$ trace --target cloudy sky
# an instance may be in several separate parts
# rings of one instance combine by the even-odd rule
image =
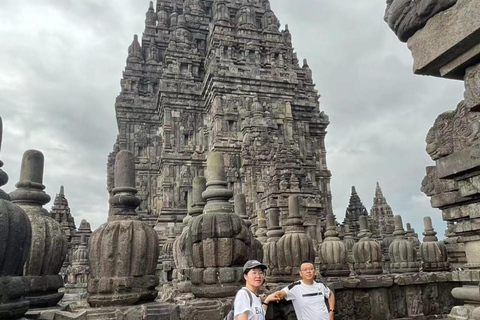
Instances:
[[[86,218],[95,227],[106,221],[108,196],[106,190],[106,158],[112,148],[117,132],[114,108],[115,99],[120,90],[120,81],[129,45],[135,33],[141,35],[144,29],[144,15],[150,0],[123,0],[111,1],[89,0],[0,0],[0,114],[4,121],[4,139],[0,156],[11,181],[2,189],[10,193],[19,178],[20,162],[25,149],[40,149],[46,157],[44,180],[46,190],[52,197],[52,202],[45,206],[49,209],[61,185],[65,185],[65,192],[78,225],[81,219]],[[355,185],[364,205],[370,210],[377,180],[395,214],[401,214],[420,234],[423,227],[422,216],[431,215],[439,236],[443,237],[445,225],[438,210],[430,208],[429,199],[420,192],[420,185],[425,173],[425,167],[432,163],[425,151],[425,136],[438,114],[454,107],[463,98],[463,83],[412,75],[412,60],[406,45],[398,41],[383,21],[384,2],[376,0],[349,1],[327,0],[271,0],[272,7],[283,24],[288,24],[293,37],[293,43],[300,59],[307,58],[321,96],[321,107],[330,117],[327,139],[327,161],[332,174],[333,211],[341,222],[350,196],[351,185]]]

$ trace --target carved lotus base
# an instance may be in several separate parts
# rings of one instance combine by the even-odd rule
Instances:
[[[427,272],[447,271],[451,270],[450,269],[450,265],[449,262],[439,262],[433,263],[423,262],[422,271]]]
[[[29,301],[24,299],[25,287],[22,277],[0,277],[0,319],[15,319],[19,318],[27,312],[30,305]]]
[[[321,274],[324,276],[348,276],[350,273],[350,269],[348,264],[325,264],[321,265]]]
[[[383,272],[383,266],[381,262],[376,262],[372,263],[367,263],[369,264],[363,263],[354,263],[354,269],[357,274],[370,275],[382,274]]]
[[[415,262],[401,262],[397,263],[391,263],[390,265],[390,269],[391,273],[400,273],[415,272],[419,272],[419,263]]]
[[[43,276],[25,276],[23,277],[26,288],[26,292],[28,292],[25,297],[30,303],[30,308],[43,308],[55,306],[63,297],[64,293],[58,291],[63,285],[63,281],[61,276],[57,275],[47,275]]]
[[[154,275],[145,275],[147,276],[133,277],[103,278],[90,279],[88,286],[88,290],[89,296],[87,300],[91,307],[123,306],[132,305],[144,302],[154,301],[159,293],[155,288],[159,283],[158,278]]]
[[[244,285],[243,272],[243,267],[224,267],[218,268],[210,267],[208,268],[192,268],[191,273],[191,281],[192,285],[191,290],[196,297],[215,298],[235,295],[237,290]]]

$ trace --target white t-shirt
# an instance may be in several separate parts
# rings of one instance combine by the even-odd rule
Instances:
[[[301,280],[293,283],[283,289],[282,289],[287,295],[285,300],[292,300],[296,315],[298,320],[329,320],[328,309],[324,299],[330,297],[330,289],[317,280],[311,285],[304,284]]]
[[[238,291],[235,297],[234,304],[234,319],[237,320],[239,315],[247,311],[248,311],[248,320],[265,320],[265,313],[262,307],[261,299],[254,293],[247,288],[245,287]],[[251,295],[252,299],[252,303],[250,303],[250,299],[248,295],[249,293],[245,290],[249,290]]]

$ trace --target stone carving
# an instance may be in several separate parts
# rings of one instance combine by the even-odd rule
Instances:
[[[191,274],[192,292],[196,297],[221,297],[235,294],[241,284],[242,274],[242,265],[250,258],[251,252],[255,250],[253,236],[239,216],[234,213],[233,206],[228,200],[233,196],[233,192],[227,188],[224,160],[222,154],[211,152],[207,159],[207,187],[202,195],[206,202],[204,213],[193,218],[191,227],[192,237],[192,245],[191,249],[194,267]]]
[[[146,223],[140,220],[135,211],[141,201],[136,197],[135,180],[135,159],[133,153],[123,150],[117,154],[115,165],[115,187],[112,192],[108,222],[95,230],[90,239],[89,246],[89,259],[91,263],[91,278],[88,284],[88,303],[94,307],[118,305],[129,305],[141,302],[152,301],[156,298],[157,294],[155,287],[158,283],[158,279],[155,274],[156,265],[158,257],[158,238],[156,232]]]
[[[155,26],[156,24],[157,19],[157,15],[155,12],[153,5],[153,1],[150,1],[149,8],[147,12],[146,11],[146,16],[145,25],[148,26]]]
[[[426,138],[426,151],[434,161],[449,154],[453,153],[453,123],[454,111],[446,111],[439,115],[435,121],[434,125],[429,131]]]
[[[344,225],[345,231],[343,241],[345,245],[345,248],[347,252],[348,261],[349,263],[353,263],[354,262],[353,255],[353,248],[356,242],[354,238],[354,236],[350,229],[350,226],[347,224]]]
[[[428,217],[424,217],[424,222],[425,230],[424,235],[423,242],[420,246],[419,250],[422,262],[422,271],[448,271],[450,267],[448,262],[447,251],[445,244],[439,241],[433,228],[431,218],[427,216]]]
[[[354,265],[354,269],[357,274],[380,274],[383,272],[382,265],[382,257],[381,248],[379,244],[374,240],[370,238],[371,233],[368,227],[367,218],[366,216],[361,216],[359,219],[360,227],[360,231],[359,235],[360,239],[358,243],[353,246]]]
[[[480,65],[476,65],[466,69],[465,78],[464,77],[465,87],[465,92],[464,96],[468,106],[470,110],[474,111],[478,111],[480,104],[480,93],[478,89],[480,86]]]
[[[263,246],[264,252],[264,258],[263,256],[264,264],[268,267],[267,272],[267,279],[271,278],[272,276],[276,276],[280,274],[278,260],[279,262],[277,241],[284,235],[284,230],[279,225],[279,213],[276,209],[270,211],[268,222],[267,241]]]
[[[278,240],[277,245],[278,265],[283,274],[297,276],[302,261],[314,261],[315,253],[312,239],[308,236],[304,230],[303,225],[302,218],[300,214],[300,206],[298,197],[294,196],[289,196],[288,201],[288,210],[289,214],[285,226],[285,234]]]
[[[22,275],[25,263],[29,255],[29,251],[31,246],[32,232],[29,220],[24,210],[10,201],[10,197],[1,187],[8,182],[8,174],[2,170],[3,163],[0,159],[0,266],[0,319],[18,319],[26,313],[29,307],[30,301],[24,299],[25,287]],[[2,118],[0,116],[0,151],[2,143],[3,127]]]
[[[250,0],[242,0],[243,2],[237,14],[237,28],[257,29],[257,26],[255,10],[252,5]]]
[[[73,252],[71,262],[66,271],[66,274],[68,278],[68,282],[65,286],[66,292],[73,293],[86,293],[87,285],[90,278],[90,269],[88,257],[88,248],[87,244],[86,235],[82,234],[80,244],[77,249]]]
[[[62,298],[64,294],[57,290],[63,286],[63,280],[59,274],[67,252],[67,238],[59,223],[54,220],[43,206],[50,201],[50,196],[43,191],[45,187],[43,183],[44,155],[39,151],[35,150],[27,150],[23,155],[19,182],[15,185],[17,189],[10,194],[12,201],[22,208],[29,218],[32,229],[32,244],[29,256],[24,268],[24,272],[29,286],[26,298],[30,301],[31,307],[48,307],[56,305]]]
[[[403,228],[402,220],[401,216],[397,215],[394,218],[395,230],[393,234],[395,238],[389,247],[390,269],[392,273],[419,272],[419,264],[417,260],[417,255],[416,251],[412,242],[408,240],[405,236],[405,232]]]
[[[426,22],[432,17],[438,13],[447,9],[455,4],[457,0],[422,0],[418,1],[402,0],[387,0],[387,6],[385,11],[384,20],[395,33],[401,42],[405,42],[417,31],[425,26]]]
[[[143,61],[143,52],[139,42],[138,41],[138,36],[134,34],[134,38],[131,44],[128,49],[128,59],[138,61],[138,60]]]
[[[350,272],[347,260],[347,252],[344,243],[339,238],[335,227],[334,216],[330,214],[326,217],[327,223],[327,230],[325,233],[325,238],[320,247],[319,253],[321,264],[321,274],[327,276],[347,276]]]

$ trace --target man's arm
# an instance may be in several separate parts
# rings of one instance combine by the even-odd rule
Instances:
[[[236,319],[237,320],[248,320],[248,311],[247,311],[243,313],[238,315]]]
[[[328,300],[329,310],[329,319],[332,320],[334,319],[335,301],[335,297],[333,292],[331,290],[330,293]]]

